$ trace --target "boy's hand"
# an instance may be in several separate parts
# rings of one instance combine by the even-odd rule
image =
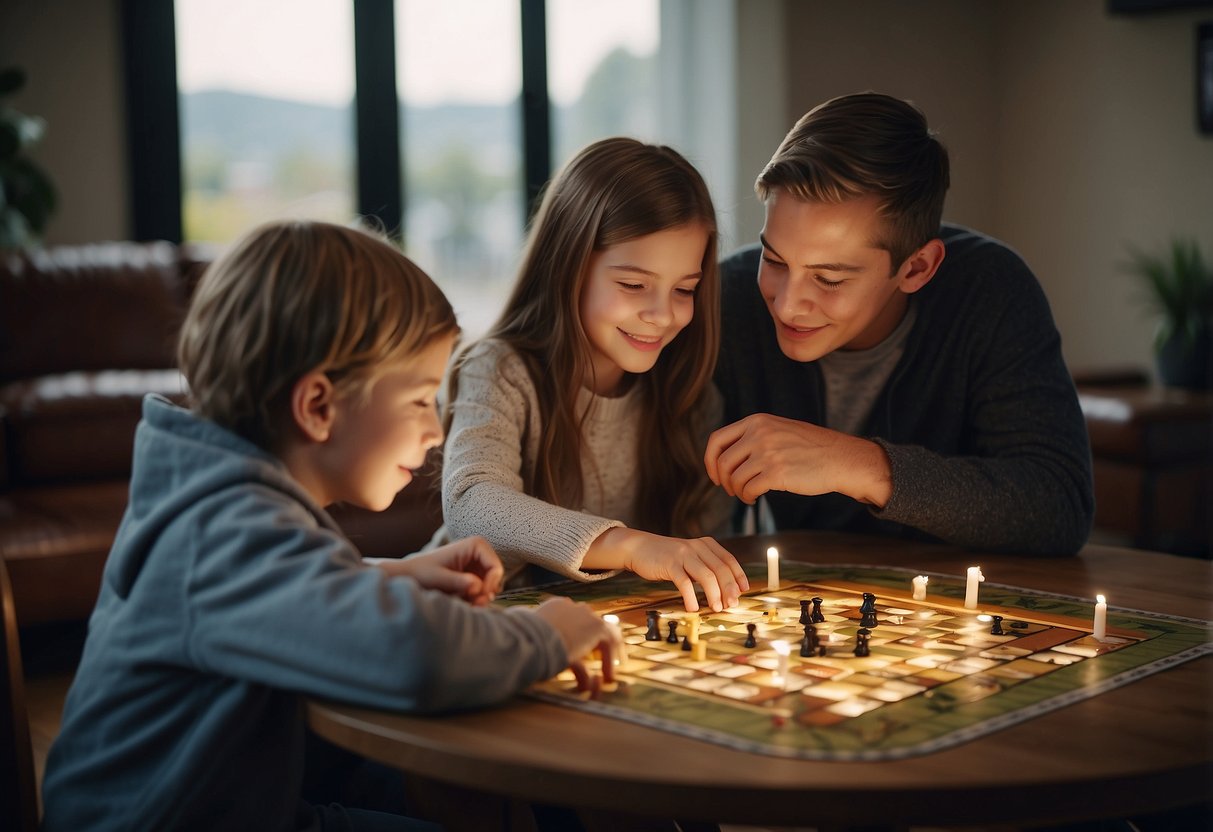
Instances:
[[[501,589],[504,571],[500,559],[489,543],[480,537],[467,537],[430,551],[411,555],[398,561],[378,562],[379,566],[394,575],[407,575],[426,588],[438,590],[460,598],[476,606],[487,606]]]
[[[619,652],[618,633],[591,610],[587,604],[574,602],[567,597],[554,597],[544,602],[533,611],[556,630],[564,644],[569,666],[576,678],[578,691],[588,691],[596,697],[604,678],[606,682],[614,682],[614,656]],[[595,649],[601,651],[602,678],[592,675],[586,667],[584,659]]]
[[[736,558],[712,538],[684,539],[667,537],[624,527],[614,527],[601,534],[591,545],[583,562],[583,568],[625,568],[649,580],[668,580],[673,582],[681,594],[687,611],[698,611],[699,605],[695,591],[696,582],[703,588],[708,605],[716,611],[736,604],[741,593],[749,589],[748,579]]]
[[[870,505],[884,507],[891,495],[891,468],[884,450],[874,442],[806,422],[765,414],[754,414],[713,432],[707,443],[704,460],[708,477],[729,494],[751,505],[767,491],[784,491],[809,496],[838,492]]]

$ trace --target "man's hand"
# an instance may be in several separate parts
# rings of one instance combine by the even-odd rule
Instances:
[[[755,414],[717,430],[709,437],[704,459],[708,476],[729,494],[751,505],[767,491],[783,491],[805,495],[815,495],[837,492],[882,508],[891,496],[891,472],[888,459],[881,447],[874,442],[808,423],[767,414]]]

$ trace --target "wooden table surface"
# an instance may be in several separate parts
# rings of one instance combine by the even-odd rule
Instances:
[[[516,799],[657,816],[732,823],[823,826],[881,824],[928,825],[1026,824],[1121,817],[1189,804],[1213,797],[1213,657],[1208,655],[948,750],[893,762],[827,762],[792,760],[737,751],[635,724],[518,697],[499,707],[451,716],[415,717],[317,701],[307,703],[310,726],[332,742],[412,774]],[[1213,617],[1213,562],[1143,551],[1089,544],[1076,558],[1044,558],[969,552],[951,547],[827,533],[799,532],[727,540],[724,544],[742,560],[760,560],[768,546],[778,545],[782,558],[808,562],[890,565],[963,576],[966,566],[980,564],[989,582],[1082,597],[1106,594],[1112,606],[1207,620]]]

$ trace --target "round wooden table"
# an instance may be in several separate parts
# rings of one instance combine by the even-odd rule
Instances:
[[[826,762],[793,760],[741,752],[638,725],[518,697],[499,707],[454,716],[416,717],[318,701],[307,703],[311,728],[332,742],[411,774],[515,799],[654,816],[732,823],[816,826],[1034,824],[1131,816],[1209,800],[1213,778],[1213,662],[1208,655],[941,752],[888,762]],[[978,563],[992,582],[1085,598],[1106,593],[1113,606],[1208,620],[1213,606],[1213,563],[1146,551],[1090,545],[1074,558],[1044,558],[971,552],[951,547],[824,533],[799,532],[728,540],[725,545],[742,560],[759,560],[769,545],[778,546],[783,558],[809,562],[887,565],[963,575],[965,567]]]

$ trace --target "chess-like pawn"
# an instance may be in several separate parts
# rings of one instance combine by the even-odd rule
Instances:
[[[804,625],[804,635],[802,639],[799,655],[802,657],[810,657],[818,652],[819,641],[815,627],[811,622]]]
[[[747,636],[744,643],[744,647],[751,648],[756,647],[756,640],[755,636],[756,626],[753,622],[746,625],[747,632]]]
[[[667,623],[668,631],[668,635],[666,639],[667,643],[677,644],[679,640],[677,634],[678,621],[672,620]]]
[[[681,650],[689,652],[693,649],[690,641],[689,634],[683,636],[681,644]]]
[[[865,657],[870,655],[869,640],[871,634],[869,630],[865,628],[860,628],[856,634],[856,645],[854,649],[854,655],[857,657]]]
[[[993,622],[990,631],[990,635],[1004,635],[1004,631],[1002,627],[1003,616],[993,614],[992,619]]]
[[[810,621],[813,623],[823,623],[825,618],[821,608],[823,601],[822,597],[814,597],[811,599],[813,607],[810,617]]]
[[[863,592],[863,602],[859,610],[862,614],[861,621],[861,626],[865,628],[874,627],[878,624],[876,613],[876,597],[873,593],[867,592]]]
[[[799,620],[799,624],[803,626],[811,624],[810,614],[808,609],[810,601],[807,599],[803,599],[799,601],[801,609]]]
[[[660,641],[662,638],[659,631],[659,611],[655,610],[649,610],[645,612],[648,628],[644,638],[648,641]]]

